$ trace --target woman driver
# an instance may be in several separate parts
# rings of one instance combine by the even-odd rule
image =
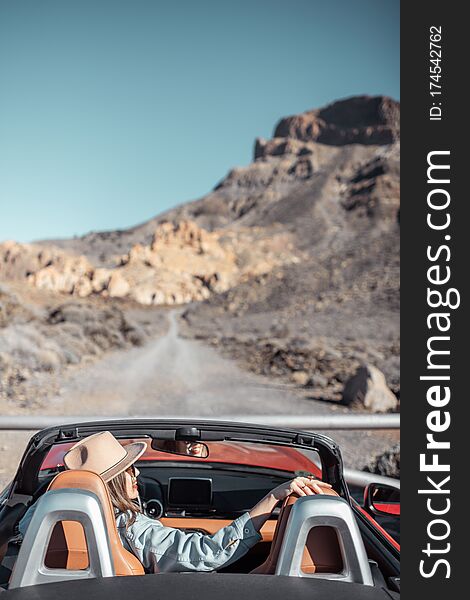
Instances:
[[[64,457],[65,466],[70,469],[82,469],[98,473],[106,482],[115,511],[117,528],[124,547],[136,555],[148,572],[209,571],[223,567],[240,558],[262,538],[259,531],[279,501],[296,492],[299,496],[322,494],[324,488],[332,488],[329,484],[306,477],[298,477],[275,488],[251,509],[212,535],[204,535],[198,532],[186,533],[179,529],[164,526],[161,522],[143,514],[137,502],[138,494],[137,478],[140,472],[133,464],[146,450],[146,442],[138,442],[122,446],[110,432],[104,431],[87,437],[73,446]],[[20,522],[19,529],[23,536],[34,510],[33,505]]]

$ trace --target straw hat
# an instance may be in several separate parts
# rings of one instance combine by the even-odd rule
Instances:
[[[145,442],[137,442],[122,446],[109,430],[91,435],[85,438],[74,445],[64,456],[64,463],[67,468],[73,470],[85,470],[94,472],[100,475],[106,483],[107,482],[130,467],[144,452],[147,446]]]

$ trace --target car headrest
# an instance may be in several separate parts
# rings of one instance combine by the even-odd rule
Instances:
[[[324,560],[325,553],[322,554],[322,558],[317,562],[323,563],[330,562],[330,565],[325,567],[325,570],[331,569],[331,572],[336,572],[338,567],[337,539],[331,536],[329,531],[321,531],[317,528],[316,536],[310,536],[303,553],[302,567],[304,572],[309,573],[316,573],[317,567],[314,560],[320,554],[314,550],[319,547],[329,548],[328,556],[335,558],[328,561]],[[277,566],[280,551],[291,509],[294,504],[300,497],[294,493],[288,496],[283,502],[278,518],[269,555],[265,562],[253,570],[252,573],[265,574],[274,574]],[[338,496],[337,492],[332,489],[325,488],[323,493],[330,496]]]
[[[124,548],[117,530],[114,510],[106,484],[98,474],[83,470],[67,470],[56,475],[49,485],[47,490],[70,489],[79,489],[89,491],[96,495],[101,505],[108,533],[111,551],[113,558],[116,575],[130,575],[143,574],[144,570],[138,559]],[[80,523],[71,521],[63,521],[54,528],[45,561],[47,566],[74,569],[85,569],[88,564],[88,556],[85,535]]]

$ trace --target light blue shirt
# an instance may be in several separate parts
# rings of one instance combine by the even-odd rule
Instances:
[[[164,526],[160,521],[152,519],[143,514],[138,514],[135,522],[125,530],[128,514],[119,514],[116,520],[119,534],[125,548],[137,556],[147,571],[155,573],[181,571],[211,571],[228,565],[242,557],[249,549],[263,538],[255,529],[247,511],[230,524],[211,535],[197,532],[187,533],[179,529]]]
[[[197,532],[187,533],[179,529],[165,526],[159,521],[138,512],[135,522],[126,529],[126,524],[129,518],[129,513],[121,513],[116,516],[117,529],[124,547],[138,558],[147,572],[155,573],[189,571],[211,571],[228,565],[242,557],[252,547],[263,538],[254,527],[248,511],[230,524],[211,535]],[[24,536],[35,508],[34,504],[28,510],[19,523],[19,531]]]

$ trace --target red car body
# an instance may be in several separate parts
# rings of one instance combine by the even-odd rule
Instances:
[[[262,445],[258,443],[242,442],[208,442],[211,463],[220,463],[280,470],[292,473],[299,471],[309,472],[321,479],[321,470],[318,465],[302,452],[294,448],[283,446],[276,446]],[[137,441],[146,441],[147,449],[138,461],[169,461],[188,462],[198,462],[201,458],[184,456],[176,456],[151,448],[148,438],[134,438],[120,441],[123,445]],[[60,443],[51,448],[42,465],[41,470],[52,469],[63,466],[63,457],[74,443]],[[377,531],[382,535],[399,551],[400,545],[370,514],[353,499],[352,500],[356,507]],[[381,507],[390,514],[400,515],[399,505],[392,505],[391,510],[389,505]]]

